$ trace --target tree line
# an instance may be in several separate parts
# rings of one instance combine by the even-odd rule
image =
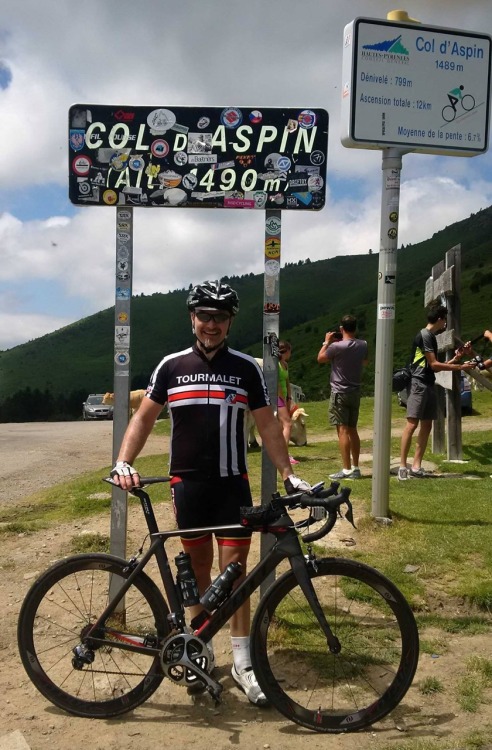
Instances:
[[[82,390],[75,390],[69,393],[56,395],[47,389],[43,391],[37,388],[33,389],[26,387],[5,398],[0,404],[0,423],[44,421],[70,421],[82,417],[82,403],[86,400],[87,392]]]

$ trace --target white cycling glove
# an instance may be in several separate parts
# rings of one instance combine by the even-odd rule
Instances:
[[[311,485],[307,482],[294,475],[290,475],[285,481],[284,479],[284,484],[287,494],[292,494],[295,492],[309,492],[311,489]]]
[[[118,476],[130,476],[134,474],[139,474],[130,464],[125,461],[117,461],[111,473],[111,477]]]

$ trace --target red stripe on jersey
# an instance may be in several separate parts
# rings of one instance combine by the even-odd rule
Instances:
[[[207,398],[210,394],[208,390],[192,390],[190,391],[185,391],[169,395],[168,402],[183,400],[191,398]]]
[[[195,399],[203,398],[204,399],[226,399],[226,391],[190,390],[188,391],[183,391],[169,395],[168,400],[170,402],[178,402],[182,400]],[[234,393],[235,401],[240,403],[247,404],[248,400],[245,395]]]

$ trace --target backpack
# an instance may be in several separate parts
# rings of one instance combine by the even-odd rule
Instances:
[[[392,391],[396,393],[400,392],[408,387],[411,381],[412,373],[412,369],[410,364],[408,364],[393,370],[392,381]]]
[[[413,365],[409,363],[393,370],[392,381],[392,391],[397,393],[408,388],[410,384],[413,372]],[[425,361],[425,357],[424,357],[412,364],[419,364]]]

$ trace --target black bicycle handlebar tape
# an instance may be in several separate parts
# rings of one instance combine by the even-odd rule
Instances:
[[[306,493],[302,497],[300,500],[301,507],[323,507],[329,511],[338,509],[337,508],[342,504],[347,501],[352,489],[348,487],[345,487],[341,489],[339,494],[334,496],[329,490],[322,491],[317,495],[313,497]]]
[[[329,533],[335,525],[337,518],[337,513],[340,506],[345,503],[349,503],[349,510],[351,506],[348,498],[352,488],[342,488],[340,494],[334,497],[329,497],[323,502],[319,502],[320,498],[306,498],[306,502],[301,505],[305,507],[324,507],[327,512],[326,522],[316,530],[308,534],[302,535],[303,541],[307,543],[321,539]]]
[[[324,489],[320,489],[314,494],[307,492],[300,491],[298,492],[283,496],[278,495],[274,497],[273,502],[281,503],[285,507],[289,507],[293,508],[305,498],[310,498],[314,499],[319,498],[325,498],[336,494],[339,487],[339,482],[332,481],[329,488]]]
[[[308,543],[319,540],[325,536],[331,531],[335,524],[337,519],[336,513],[331,513],[333,514],[328,515],[325,524],[317,530],[308,534],[302,535],[302,540],[306,543]]]

